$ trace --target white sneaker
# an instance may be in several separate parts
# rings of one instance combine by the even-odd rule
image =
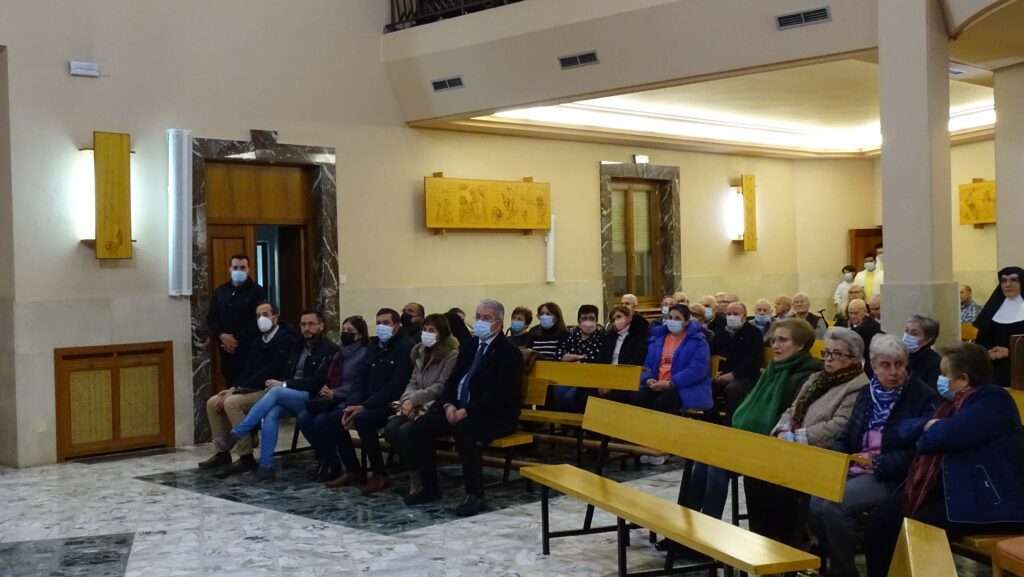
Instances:
[[[665,464],[668,458],[664,455],[659,455],[657,456],[647,456],[646,464],[654,466],[660,466]]]

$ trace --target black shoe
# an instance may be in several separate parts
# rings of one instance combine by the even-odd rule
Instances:
[[[456,507],[454,511],[457,516],[462,517],[467,517],[476,515],[484,510],[484,504],[482,498],[476,495],[467,494],[461,504]]]
[[[341,473],[341,465],[333,464],[324,466],[320,469],[320,473],[316,481],[325,482],[337,478]]]
[[[311,481],[322,481],[326,470],[327,466],[322,464],[319,464],[314,467],[309,468],[307,471],[307,478]]]
[[[221,472],[218,476],[221,478],[225,478],[237,474],[245,473],[251,471],[256,470],[259,466],[252,455],[244,455]]]
[[[440,492],[435,490],[428,490],[424,489],[417,493],[408,495],[403,500],[405,505],[410,507],[424,505],[440,500],[441,496]]]
[[[272,468],[267,468],[259,467],[256,471],[256,480],[259,482],[263,482],[272,481],[276,479],[276,471]]]
[[[198,469],[211,469],[232,464],[232,459],[230,453],[226,452],[216,452],[214,455],[198,464]]]
[[[671,551],[677,561],[696,563],[709,561],[712,559],[706,555],[669,539],[663,539],[655,545],[656,550],[668,552]]]

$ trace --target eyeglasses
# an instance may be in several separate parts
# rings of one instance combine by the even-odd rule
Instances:
[[[856,356],[854,355],[833,350],[823,350],[822,355],[823,359],[826,360],[846,358],[856,358]]]

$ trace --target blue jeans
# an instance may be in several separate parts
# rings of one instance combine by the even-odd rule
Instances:
[[[718,519],[722,518],[727,497],[730,478],[733,474],[728,471],[700,463],[695,463],[684,503],[687,507]]]
[[[294,416],[305,410],[306,403],[309,399],[308,392],[276,386],[266,393],[250,410],[243,421],[231,431],[234,436],[241,438],[251,433],[262,422],[259,464],[261,468],[268,469],[273,468],[273,456],[276,449],[278,434],[278,421],[282,412],[286,411]]]

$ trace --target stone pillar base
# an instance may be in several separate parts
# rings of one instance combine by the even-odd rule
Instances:
[[[887,334],[902,335],[907,320],[914,314],[935,318],[940,324],[940,334],[936,344],[942,347],[960,342],[959,301],[959,286],[957,282],[897,283],[887,281],[882,286],[882,321],[883,329]]]

